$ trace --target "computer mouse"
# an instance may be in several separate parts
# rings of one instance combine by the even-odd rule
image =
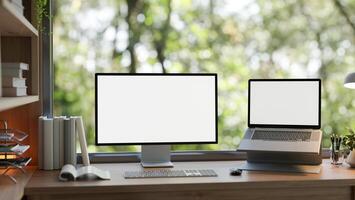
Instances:
[[[234,168],[230,169],[230,175],[235,176],[240,176],[242,174],[242,170],[237,168]]]

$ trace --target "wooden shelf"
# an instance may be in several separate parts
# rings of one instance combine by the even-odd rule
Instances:
[[[18,129],[26,133],[30,136],[29,139],[26,139],[26,143],[32,147],[25,153],[26,157],[32,157],[33,161],[30,163],[33,165],[37,165],[38,157],[37,158],[38,142],[37,138],[38,130],[38,116],[42,115],[42,105],[40,99],[41,94],[40,87],[41,78],[39,73],[42,67],[40,60],[42,54],[40,46],[40,42],[42,39],[41,35],[35,27],[37,27],[36,12],[37,0],[23,0],[24,16],[10,0],[0,0],[0,63],[5,62],[21,62],[29,64],[29,71],[25,75],[26,81],[27,91],[30,96],[18,97],[0,97],[0,119],[6,119],[12,128]],[[1,190],[0,188],[0,200],[2,199]],[[0,80],[0,95],[2,88]],[[15,199],[12,197],[10,198],[3,198],[6,199]]]
[[[8,109],[13,108],[27,104],[35,102],[39,100],[39,96],[35,95],[31,95],[33,96],[15,97],[0,97],[0,111],[3,111]]]
[[[16,11],[16,10],[12,4],[9,0],[0,0],[0,35],[5,36],[38,36],[38,32],[36,28],[20,13]]]

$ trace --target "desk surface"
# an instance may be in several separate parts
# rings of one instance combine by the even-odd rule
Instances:
[[[163,178],[139,179],[124,179],[123,175],[126,170],[137,170],[141,169],[140,164],[136,163],[104,164],[95,164],[96,167],[110,171],[112,179],[108,181],[95,181],[59,182],[58,177],[59,171],[36,171],[24,190],[26,195],[47,194],[88,194],[92,193],[135,192],[166,192],[187,191],[192,190],[197,191],[213,189],[213,190],[242,189],[248,189],[252,188],[256,189],[271,188],[296,187],[328,187],[355,186],[355,170],[345,166],[336,167],[330,164],[328,160],[324,160],[322,166],[321,174],[280,173],[272,172],[245,172],[240,176],[229,176],[229,169],[243,164],[246,161],[229,161],[207,162],[175,162],[175,169],[214,169],[217,173],[219,177]]]
[[[35,170],[35,167],[29,167],[26,169],[26,173],[23,173],[16,169],[11,169],[7,174],[11,175],[16,179],[17,183],[12,182],[9,178],[4,176],[0,176],[0,200],[20,200],[22,197],[24,193],[24,188],[27,183],[30,179]],[[4,172],[1,168],[0,173]]]

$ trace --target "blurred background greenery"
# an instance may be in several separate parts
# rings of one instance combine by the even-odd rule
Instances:
[[[82,115],[85,121],[90,152],[137,151],[139,147],[133,146],[95,147],[94,142],[94,107],[95,103],[94,92],[94,72],[125,72],[129,73],[150,72],[166,73],[175,72],[217,72],[219,77],[219,143],[211,145],[177,145],[172,148],[176,150],[235,150],[240,142],[247,125],[247,79],[252,78],[292,78],[319,77],[323,80],[322,103],[322,129],[324,133],[323,147],[328,147],[330,133],[345,134],[347,127],[355,127],[355,91],[343,88],[343,81],[347,73],[355,70],[355,0],[337,0],[317,1],[295,0],[247,0],[241,1],[229,0],[54,0],[54,55],[55,77],[54,108],[55,115]]]

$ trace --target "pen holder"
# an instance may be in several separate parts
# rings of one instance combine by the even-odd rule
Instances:
[[[342,149],[342,146],[341,146],[343,138],[341,136],[334,134],[330,136],[331,142],[331,156],[330,154],[331,163],[334,165],[340,165],[343,163],[344,159],[344,149]]]
[[[334,165],[341,165],[343,163],[344,159],[344,151],[341,149],[333,149],[335,150],[331,150],[331,154],[330,159],[331,157],[331,163]]]

